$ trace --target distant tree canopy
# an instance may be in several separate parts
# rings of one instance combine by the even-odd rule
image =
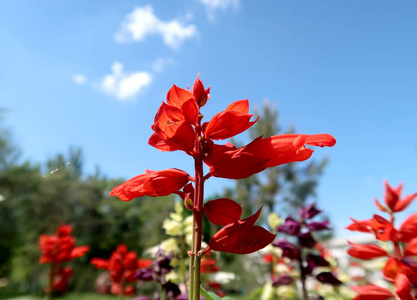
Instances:
[[[57,154],[42,165],[36,165],[29,162],[21,162],[19,150],[13,143],[10,131],[0,122],[0,193],[2,201],[0,203],[0,277],[9,277],[13,285],[24,291],[41,292],[43,284],[38,280],[47,269],[38,264],[39,256],[38,241],[40,234],[54,234],[59,224],[66,223],[73,225],[78,245],[90,245],[90,250],[87,255],[76,261],[77,275],[72,281],[78,289],[93,288],[91,280],[96,277],[97,270],[88,264],[92,257],[108,257],[118,244],[123,243],[140,254],[146,249],[159,243],[166,237],[162,228],[162,222],[174,208],[173,196],[162,197],[149,199],[143,198],[125,202],[109,195],[109,191],[115,186],[121,183],[126,179],[109,179],[97,172],[93,175],[84,175],[83,170],[83,157],[81,149],[71,147],[67,154]]]

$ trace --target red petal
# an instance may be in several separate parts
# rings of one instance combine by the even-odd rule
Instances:
[[[178,107],[176,108],[181,108],[182,106],[187,100],[194,99],[194,95],[187,91],[174,85],[173,85],[167,94],[167,103],[171,105]]]
[[[417,237],[417,213],[414,213],[405,220],[402,224],[398,232],[398,238],[401,242],[406,243],[407,243],[412,239]]]
[[[142,190],[143,183],[149,178],[146,174],[141,174],[112,189],[112,190],[109,195],[115,196],[124,201],[129,201],[133,199],[134,198],[145,196],[145,194]]]
[[[209,91],[210,93],[210,87],[206,89],[204,89],[204,86],[201,80],[199,79],[199,75],[197,75],[196,79],[193,86],[193,94],[198,105],[199,106],[201,107],[205,105],[210,96]]]
[[[350,218],[353,222],[353,223],[345,228],[351,231],[357,231],[361,232],[370,233],[372,232],[370,225],[370,221],[368,220],[359,221],[352,218]]]
[[[246,130],[257,122],[256,121],[250,122],[250,118],[254,115],[242,113],[237,111],[228,111],[226,110],[215,115],[209,122],[205,127],[205,137],[208,138],[217,140],[220,139],[226,139],[234,136]]]
[[[380,247],[376,245],[362,245],[349,242],[348,243],[352,246],[347,251],[348,254],[356,258],[362,259],[364,260],[368,260],[379,257],[385,256],[389,255],[388,254],[385,250]]]
[[[409,275],[413,274],[413,271],[406,265],[399,260],[394,258],[390,258],[386,263],[382,271],[385,279],[389,281],[394,282],[395,279],[399,273],[403,273],[407,275]]]
[[[399,212],[402,211],[410,205],[413,200],[417,197],[417,193],[414,194],[405,196],[406,197],[401,200],[400,200],[395,204],[394,209],[395,212]]]
[[[192,124],[196,125],[198,122],[198,117],[200,113],[199,109],[194,99],[190,99],[183,104],[181,108],[188,121]]]
[[[152,134],[148,142],[148,144],[156,148],[161,151],[173,151],[180,150],[175,147],[169,144],[158,135],[160,134],[155,133],[153,134]]]
[[[417,257],[417,238],[414,238],[408,242],[405,247],[404,252],[404,256],[411,256],[416,255]]]
[[[65,224],[63,224],[58,227],[56,234],[61,237],[70,235],[71,234],[73,229],[71,225]]]
[[[362,286],[350,286],[350,288],[354,291],[359,294],[359,295],[352,299],[355,300],[385,300],[390,298],[394,298],[394,295],[388,289],[384,288],[374,285],[366,285]]]
[[[405,274],[401,273],[399,274],[398,274],[395,280],[395,284],[396,288],[395,291],[400,298],[402,300],[412,300],[414,299],[411,294],[411,291],[410,282],[408,278]]]
[[[96,268],[108,270],[109,268],[109,260],[98,258],[94,258],[91,260],[91,264],[93,264]]]
[[[75,248],[71,251],[70,256],[71,259],[83,256],[84,255],[89,251],[89,246],[80,246]]]
[[[240,112],[246,114],[248,114],[249,110],[249,103],[248,99],[244,99],[246,100],[240,100],[236,101],[229,105],[226,109],[226,111],[235,111]]]
[[[226,235],[219,239],[210,239],[209,245],[212,250],[225,252],[229,253],[244,254],[252,253],[265,247],[269,244],[275,239],[275,235],[263,228],[258,226],[246,226],[248,227],[243,227],[236,230],[231,234]]]
[[[242,209],[240,205],[234,201],[230,199],[224,198],[212,200],[205,203],[204,207],[204,211],[209,221],[216,225],[226,225],[234,222],[239,220],[242,213]]]

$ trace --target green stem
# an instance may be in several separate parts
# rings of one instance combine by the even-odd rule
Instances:
[[[195,147],[196,151],[194,156],[195,164],[195,186],[193,208],[193,223],[192,246],[190,260],[190,289],[189,300],[200,300],[200,266],[201,258],[198,254],[201,249],[202,233],[203,204],[204,196],[204,180],[205,182],[203,171],[203,156],[202,145],[200,140],[201,136],[200,128],[199,125],[196,129],[196,143]]]
[[[48,288],[47,286],[46,294],[46,298],[47,300],[51,300],[52,298],[52,291],[54,275],[55,264],[53,262],[50,266],[49,279]]]

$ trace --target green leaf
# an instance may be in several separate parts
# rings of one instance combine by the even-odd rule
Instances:
[[[215,293],[211,292],[207,292],[204,288],[200,286],[200,290],[201,294],[205,297],[206,300],[232,300],[232,298],[228,297],[227,296],[222,298],[216,295]]]

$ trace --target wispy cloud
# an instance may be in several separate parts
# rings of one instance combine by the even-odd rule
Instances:
[[[73,82],[76,84],[81,85],[85,83],[86,81],[86,77],[84,75],[80,74],[74,74],[72,78]]]
[[[212,21],[214,21],[215,17],[215,13],[217,13],[217,11],[225,11],[229,9],[229,7],[235,10],[239,8],[240,4],[240,0],[200,0],[201,3],[206,7],[208,19]]]
[[[104,76],[99,85],[100,90],[106,93],[115,97],[120,100],[126,100],[134,97],[143,92],[144,89],[151,84],[152,80],[151,74],[145,71],[128,73],[123,71],[123,64],[119,62],[114,62],[112,65],[112,73]]]
[[[176,63],[173,59],[169,58],[164,58],[160,57],[156,59],[157,60],[153,63],[152,67],[154,71],[154,72],[159,73],[163,72],[168,66],[172,65],[176,65]]]
[[[194,24],[184,25],[184,21],[176,19],[169,21],[162,21],[154,14],[152,5],[146,5],[148,6],[135,8],[133,12],[127,15],[121,25],[119,30],[115,36],[116,41],[120,43],[135,42],[143,41],[147,35],[157,34],[161,36],[165,44],[174,49],[179,49],[184,40],[194,38],[197,34],[197,28]]]

